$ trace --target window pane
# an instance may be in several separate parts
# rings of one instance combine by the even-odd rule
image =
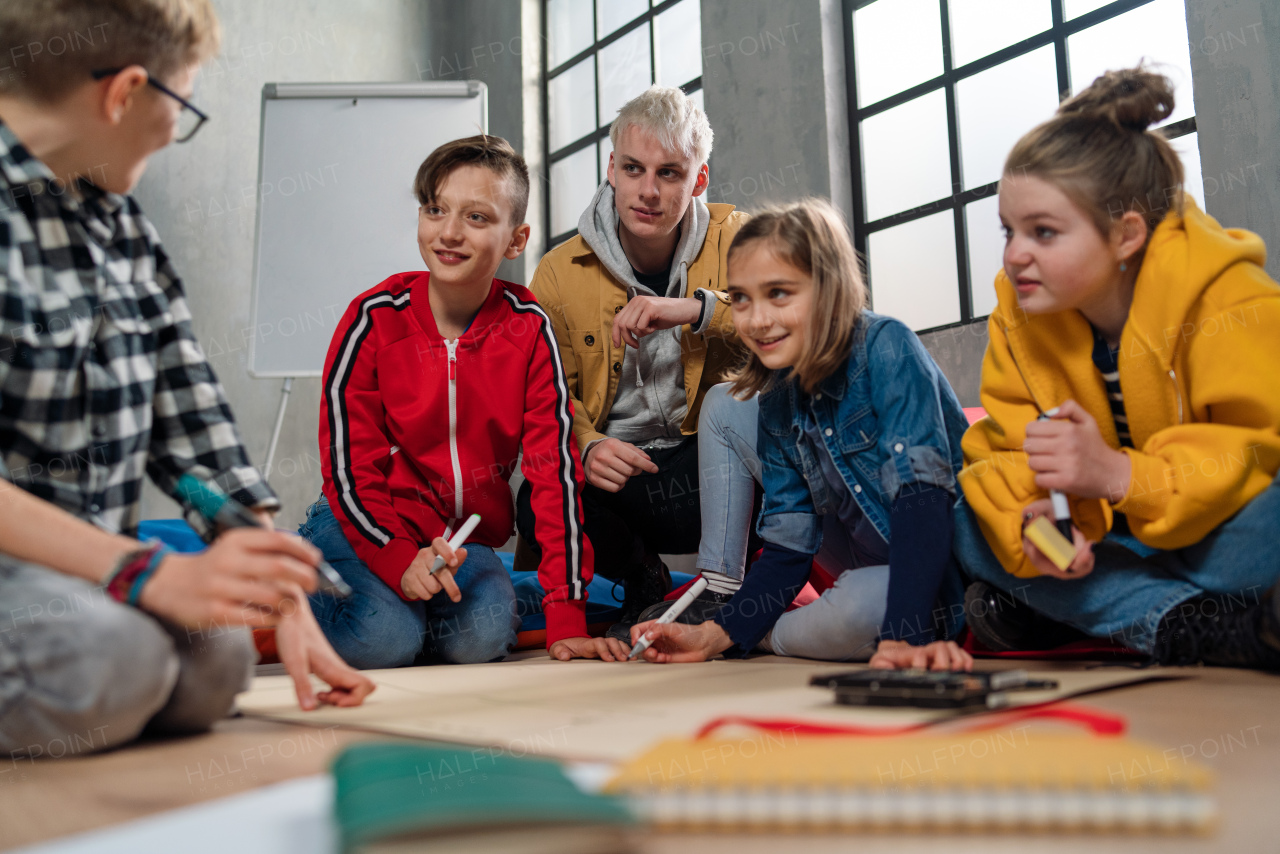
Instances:
[[[1107,5],[1114,0],[1065,0],[1064,7],[1065,20],[1070,20]]]
[[[597,154],[596,146],[589,146],[568,157],[552,164],[550,172],[551,216],[551,231],[553,237],[576,228],[581,214],[589,204],[598,185],[596,180]]]
[[[610,124],[625,103],[646,89],[651,83],[649,24],[645,23],[599,52],[599,119],[602,126]]]
[[[1076,34],[1068,38],[1068,57],[1073,94],[1081,91],[1105,71],[1133,67],[1144,58],[1153,64],[1156,70],[1170,77],[1175,87],[1175,111],[1167,122],[1174,122],[1194,115],[1192,81],[1184,0],[1157,0]]]
[[[937,90],[861,122],[864,185],[868,222],[952,195],[952,189],[944,91]]]
[[[595,100],[594,58],[590,56],[549,81],[549,147],[553,152],[595,130],[595,116],[591,108]]]
[[[613,149],[612,142],[610,138],[606,136],[599,144],[599,181],[603,181],[607,179],[607,171],[610,155]]]
[[[965,207],[972,314],[975,318],[988,314],[995,308],[997,300],[994,284],[995,277],[1003,265],[1004,235],[1000,225],[998,209],[998,195],[994,193],[990,196],[970,204]]]
[[[655,18],[656,82],[665,86],[680,86],[700,76],[702,72],[700,0],[683,0],[675,6]]]
[[[946,211],[871,234],[868,245],[870,281],[875,311],[898,318],[914,330],[926,329],[960,321],[960,316],[955,247],[954,213]]]
[[[866,106],[940,75],[943,71],[940,10],[938,0],[879,0],[853,13],[853,26],[859,106]]]
[[[1058,104],[1055,54],[1053,46],[1049,45],[958,82],[956,89],[962,168],[965,189],[980,186],[999,179],[1008,153],[1019,138],[1037,124],[1053,116]]]
[[[951,0],[949,7],[953,67],[959,67],[1003,48],[1050,29],[1052,20],[1049,0]]]
[[[687,95],[701,111],[705,114],[706,110],[704,100],[704,90],[700,88],[690,93]]]
[[[648,0],[597,0],[597,38],[603,38],[616,30],[624,24],[633,20],[649,8]]]
[[[1206,182],[1203,176],[1200,152],[1198,145],[1198,133],[1194,133],[1171,140],[1171,144],[1181,157],[1185,172],[1184,189],[1193,198],[1198,206],[1204,209],[1205,205]],[[1215,193],[1222,188],[1216,179],[1207,184]],[[1242,179],[1246,180],[1249,176],[1247,170],[1238,174],[1238,180]]]
[[[548,68],[552,70],[592,44],[592,0],[549,0],[547,7],[548,51]]]

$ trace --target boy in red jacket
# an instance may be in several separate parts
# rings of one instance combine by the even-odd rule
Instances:
[[[503,658],[514,645],[519,624],[511,579],[493,549],[507,542],[514,528],[514,504],[508,480],[523,449],[522,471],[539,506],[540,581],[544,589],[548,647],[555,657],[625,658],[626,645],[587,638],[584,608],[593,566],[592,547],[583,534],[579,496],[583,476],[572,431],[572,410],[552,326],[531,293],[522,286],[493,278],[501,260],[519,257],[531,232],[523,220],[530,190],[525,160],[501,137],[477,136],[448,143],[435,150],[419,168],[414,187],[420,202],[418,243],[429,272],[399,273],[354,299],[337,327],[325,362],[319,435],[324,486],[299,533],[318,547],[355,591],[347,600],[316,596],[312,604],[326,636],[346,662],[363,669],[430,663],[477,663]],[[483,518],[465,546],[452,550],[447,541],[473,512]],[[437,555],[446,559],[442,571],[430,572]]]

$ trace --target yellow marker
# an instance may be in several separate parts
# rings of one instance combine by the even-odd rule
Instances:
[[[1076,555],[1076,550],[1071,542],[1064,537],[1045,516],[1039,516],[1024,528],[1024,534],[1055,566],[1064,571],[1068,568]]]

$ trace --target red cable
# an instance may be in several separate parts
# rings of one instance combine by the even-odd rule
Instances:
[[[1018,720],[1033,718],[1057,720],[1080,725],[1099,735],[1121,735],[1127,730],[1127,720],[1122,716],[1089,707],[1066,704],[1059,701],[1050,701],[1045,703],[1031,704],[984,715],[976,725],[962,728],[959,732],[973,732],[997,728]],[[721,727],[735,724],[769,731],[786,731],[804,735],[824,736],[833,735],[894,736],[912,733],[941,724],[956,722],[955,718],[903,726],[888,727],[830,724],[788,719],[771,719],[740,716],[725,716],[710,721],[696,733],[695,739],[703,739]]]

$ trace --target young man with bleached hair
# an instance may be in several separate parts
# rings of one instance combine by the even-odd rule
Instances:
[[[713,485],[699,484],[698,423],[703,397],[737,362],[736,340],[725,290],[726,252],[747,216],[727,204],[704,203],[713,133],[704,113],[679,89],[653,86],[623,106],[609,133],[613,147],[606,177],[579,222],[578,235],[550,251],[539,263],[530,287],[552,319],[573,399],[574,431],[588,480],[582,496],[586,532],[595,547],[597,573],[625,583],[624,614],[608,635],[629,642],[629,628],[670,590],[670,575],[658,555],[696,553],[701,536],[700,493]],[[699,566],[711,585],[680,621],[708,619],[738,589],[742,566]],[[534,516],[528,487],[518,495],[518,526],[523,541],[533,547]]]

